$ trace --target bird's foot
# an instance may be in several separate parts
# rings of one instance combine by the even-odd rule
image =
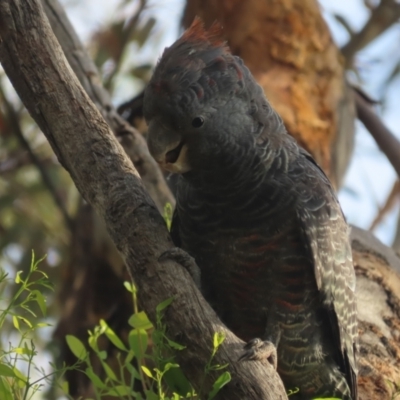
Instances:
[[[187,252],[182,249],[177,247],[173,247],[161,254],[161,255],[157,261],[162,262],[169,259],[174,261],[181,265],[188,271],[195,283],[199,291],[201,286],[201,281],[200,277],[201,275],[200,270],[195,261],[193,257],[190,256]]]
[[[244,347],[244,353],[240,357],[238,361],[254,360],[259,361],[266,360],[273,366],[276,371],[277,367],[277,351],[275,346],[272,342],[268,341],[263,341],[259,338],[255,338],[246,343]]]

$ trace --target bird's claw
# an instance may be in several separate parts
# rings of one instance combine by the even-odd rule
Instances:
[[[173,247],[161,254],[161,255],[158,259],[159,263],[168,260],[172,260],[183,266],[189,273],[194,281],[198,289],[200,290],[201,282],[200,275],[200,270],[195,261],[193,257],[190,256],[187,252],[182,249],[177,247]]]
[[[246,343],[244,347],[244,353],[239,357],[238,361],[256,360],[257,361],[267,360],[274,368],[276,371],[277,367],[277,351],[275,346],[272,342],[268,341],[263,341],[259,338],[255,338]]]

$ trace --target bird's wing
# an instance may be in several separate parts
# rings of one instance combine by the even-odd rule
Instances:
[[[301,151],[301,162],[305,164],[297,195],[299,200],[297,211],[302,236],[313,262],[316,282],[329,317],[334,339],[340,350],[340,361],[352,392],[355,399],[357,390],[356,384],[356,365],[357,327],[355,293],[355,276],[353,266],[351,249],[348,237],[349,229],[332,188],[326,176],[307,152]]]

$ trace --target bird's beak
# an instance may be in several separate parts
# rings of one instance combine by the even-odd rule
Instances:
[[[163,169],[173,173],[183,173],[188,172],[190,168],[187,157],[187,145],[181,136],[175,132],[164,128],[159,124],[151,122],[149,125],[148,138],[148,145],[150,153]]]

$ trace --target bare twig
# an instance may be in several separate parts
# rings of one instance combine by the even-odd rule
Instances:
[[[395,170],[398,176],[400,177],[400,142],[393,134],[383,123],[379,117],[374,111],[371,105],[364,95],[360,94],[359,90],[354,90],[355,101],[358,119],[362,122],[373,137],[383,153],[385,154]]]
[[[390,212],[399,200],[400,198],[400,182],[398,179],[394,184],[390,193],[386,200],[385,204],[379,209],[377,214],[369,229],[371,231],[373,231],[379,224],[387,213]]]
[[[165,311],[164,320],[170,337],[186,347],[176,355],[187,376],[198,390],[203,378],[204,367],[209,359],[213,336],[216,331],[223,332],[227,337],[215,357],[216,364],[226,364],[233,378],[218,395],[219,400],[270,400],[287,399],[283,385],[275,370],[259,362],[243,363],[237,362],[243,343],[224,326],[196,288],[188,273],[173,260],[159,262],[160,255],[173,246],[164,222],[155,205],[143,187],[137,172],[117,141],[106,123],[68,67],[63,53],[52,31],[38,0],[1,0],[0,5],[0,59],[5,71],[25,105],[46,136],[63,166],[67,169],[81,194],[104,220],[110,235],[124,259],[139,289],[138,298],[149,318],[155,323],[157,305],[172,297],[172,302]],[[206,375],[204,391],[209,391],[218,375],[218,371]]]
[[[73,222],[66,209],[63,200],[52,181],[47,171],[44,167],[40,159],[36,155],[28,142],[24,136],[20,125],[17,113],[6,97],[0,85],[0,97],[7,111],[8,122],[10,125],[12,130],[18,139],[23,148],[27,151],[31,160],[39,172],[43,181],[55,203],[62,215],[66,225],[71,231],[73,228]]]
[[[80,41],[65,12],[57,0],[42,0],[43,6],[55,34],[61,46],[70,65],[84,88],[112,129],[137,169],[147,190],[156,204],[158,209],[162,211],[166,203],[175,204],[174,198],[157,164],[149,153],[146,142],[141,134],[124,120],[117,112],[113,106],[108,92],[104,88],[101,83],[101,79],[95,65]]]
[[[371,10],[371,15],[370,17],[362,29],[356,34],[352,35],[348,43],[342,47],[342,52],[346,60],[346,67],[351,68],[352,67],[354,55],[360,50],[366,46],[400,19],[400,4],[395,0],[382,0],[377,7]]]

